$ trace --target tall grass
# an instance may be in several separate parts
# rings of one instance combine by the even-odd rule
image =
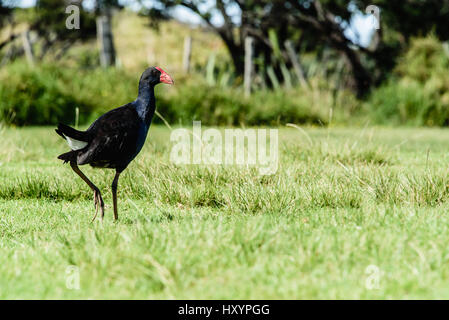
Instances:
[[[128,75],[117,69],[102,70],[98,69],[90,71],[69,68],[63,65],[51,65],[47,64],[31,68],[20,60],[0,70],[0,121],[19,125],[42,125],[55,124],[59,122],[74,123],[77,107],[79,110],[81,123],[86,123],[89,119],[113,106],[119,106],[134,99],[137,88],[136,80],[131,81]]]

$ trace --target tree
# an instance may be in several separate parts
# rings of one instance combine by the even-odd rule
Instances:
[[[38,0],[36,4],[37,14],[36,20],[32,27],[47,41],[43,48],[49,48],[56,43],[63,43],[64,48],[70,47],[74,42],[91,39],[96,34],[99,45],[100,57],[100,64],[105,67],[115,65],[115,49],[111,24],[111,9],[118,7],[118,0],[97,0],[94,4],[94,9],[91,13],[83,9],[83,0]],[[80,20],[83,24],[79,30],[68,30],[65,25],[65,21],[67,17],[65,10],[67,6],[72,4],[77,5],[80,9],[82,16]],[[40,22],[45,21],[45,23]]]
[[[351,68],[355,90],[360,94],[367,91],[371,84],[371,77],[360,61],[359,53],[351,47],[351,41],[345,37],[343,27],[335,20],[337,16],[324,8],[320,1],[282,1],[250,0],[246,1],[240,0],[215,0],[215,6],[207,7],[207,1],[201,0],[160,0],[160,7],[167,11],[174,6],[179,5],[186,7],[202,18],[204,22],[220,36],[226,45],[232,59],[236,74],[243,74],[244,40],[246,36],[252,36],[255,40],[255,52],[264,59],[265,63],[271,65],[276,70],[278,75],[282,77],[278,60],[274,56],[275,48],[288,61],[287,51],[282,45],[285,41],[294,38],[298,44],[306,44],[314,50],[323,45],[323,41],[336,50],[342,53]],[[218,26],[212,23],[212,15],[218,15],[222,16],[223,24]],[[340,9],[342,15],[349,19],[350,15],[349,11],[340,4],[333,9]],[[238,19],[228,14],[231,10],[240,12]],[[277,34],[277,45],[270,39],[270,34]]]
[[[117,0],[96,0],[93,12],[89,12],[83,9],[83,0],[38,0],[36,4],[37,15],[32,28],[38,32],[39,36],[45,39],[44,50],[49,48],[57,43],[62,44],[62,48],[67,48],[77,41],[82,41],[90,39],[96,35],[100,48],[100,59],[101,65],[107,67],[115,64],[115,49],[111,24],[111,9],[119,7]],[[78,6],[82,16],[80,20],[82,24],[80,30],[68,30],[65,25],[67,15],[65,11],[66,7],[73,4]]]
[[[0,28],[2,28],[10,18],[12,13],[12,10],[14,2],[2,0],[0,0]],[[12,34],[10,34],[8,38],[0,42],[0,50],[10,42],[16,38],[16,35]]]
[[[275,50],[269,34],[277,33],[279,45],[291,38],[297,50],[303,47],[307,50],[319,51],[324,47],[330,47],[344,58],[349,68],[352,80],[350,84],[360,97],[366,94],[372,85],[380,82],[394,65],[398,55],[408,44],[410,37],[434,30],[441,39],[447,39],[449,31],[446,22],[449,18],[449,0],[412,0],[405,2],[385,0],[361,0],[357,1],[337,0],[288,0],[284,1],[248,0],[216,0],[212,7],[209,0],[156,0],[154,7],[165,13],[175,6],[179,5],[189,9],[196,14],[213,30],[221,37],[228,49],[237,74],[243,74],[244,38],[249,35],[255,38],[255,51],[264,57],[264,61],[279,69],[273,56]],[[347,38],[344,29],[349,26],[353,16],[359,12],[364,12],[366,7],[371,4],[378,5],[381,9],[381,30],[376,34],[377,44],[370,48],[365,48]],[[212,22],[212,16],[220,16],[223,22],[220,26]],[[282,56],[286,56],[285,48],[279,47]],[[382,35],[388,34],[388,40]],[[229,12],[236,12],[232,16]],[[370,68],[370,64],[375,66]]]
[[[75,43],[90,40],[95,34],[95,25],[92,13],[85,11],[82,6],[82,0],[37,0],[34,12],[29,22],[29,30],[36,31],[38,36],[42,41],[42,47],[40,56],[41,60],[50,50],[57,51],[57,57],[62,57],[67,50]],[[68,15],[65,8],[70,5],[77,5],[80,9],[80,29],[67,29],[66,22]]]
[[[55,52],[55,58],[61,58],[68,49],[75,43],[89,40],[93,38],[97,35],[98,42],[100,46],[100,61],[103,66],[115,65],[115,50],[111,25],[111,11],[115,8],[121,8],[118,4],[118,0],[97,0],[94,4],[94,9],[89,11],[83,7],[83,0],[37,0],[34,8],[26,9],[30,11],[27,17],[28,30],[37,34],[37,38],[41,41],[39,58],[41,59],[50,51]],[[80,29],[68,29],[66,25],[66,21],[68,17],[66,10],[69,5],[74,5],[79,8],[80,18]],[[5,17],[13,11],[11,6],[4,6],[4,0],[0,0],[0,24],[3,22]],[[0,50],[8,44],[15,40],[20,34],[13,33],[7,39],[0,43]],[[23,55],[23,51],[16,52],[15,56]]]
[[[11,10],[11,6],[8,6],[9,2],[7,4],[5,0],[0,0],[0,27],[2,27],[5,22],[7,18],[11,13],[12,9]]]

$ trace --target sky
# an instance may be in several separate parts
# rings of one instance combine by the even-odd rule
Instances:
[[[345,31],[345,35],[354,42],[366,47],[368,46],[372,35],[374,31],[374,18],[361,12],[356,12],[353,16],[349,26]],[[173,16],[180,21],[189,23],[193,24],[197,24],[201,23],[201,19],[196,15],[186,8],[178,6],[173,12]],[[29,7],[35,5],[36,0],[19,0],[19,6],[24,7]],[[222,23],[221,17],[217,15],[213,17],[213,23],[218,24]],[[121,0],[121,2],[126,2],[126,0]],[[232,15],[232,12],[229,13]]]

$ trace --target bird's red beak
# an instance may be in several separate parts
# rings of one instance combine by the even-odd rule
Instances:
[[[172,78],[164,71],[161,68],[157,67],[155,68],[161,72],[160,81],[160,82],[172,85],[174,82]]]

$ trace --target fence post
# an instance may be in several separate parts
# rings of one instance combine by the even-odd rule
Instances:
[[[244,72],[244,92],[246,97],[250,96],[251,92],[252,77],[253,65],[253,38],[251,37],[246,37],[245,40],[245,51]]]
[[[209,85],[215,85],[215,77],[214,73],[215,69],[215,63],[216,59],[215,52],[214,52],[209,55],[209,56],[206,68],[206,80]]]
[[[192,46],[192,37],[190,36],[186,36],[184,42],[183,62],[183,69],[185,73],[189,73],[190,69],[191,52]]]
[[[22,33],[23,48],[28,62],[31,66],[34,66],[34,55],[33,50],[30,39],[29,35],[29,31],[26,31]]]
[[[293,45],[290,40],[286,40],[284,44],[287,50],[287,53],[293,65],[294,70],[299,81],[301,86],[304,87],[308,87],[308,84],[306,80],[304,71],[299,61],[299,59],[293,47]]]
[[[101,9],[101,14],[97,17],[96,21],[97,29],[97,41],[99,42],[100,50],[100,63],[102,67],[107,67],[115,65],[116,61],[116,55],[112,32],[111,19],[112,19],[110,9],[107,7]]]

